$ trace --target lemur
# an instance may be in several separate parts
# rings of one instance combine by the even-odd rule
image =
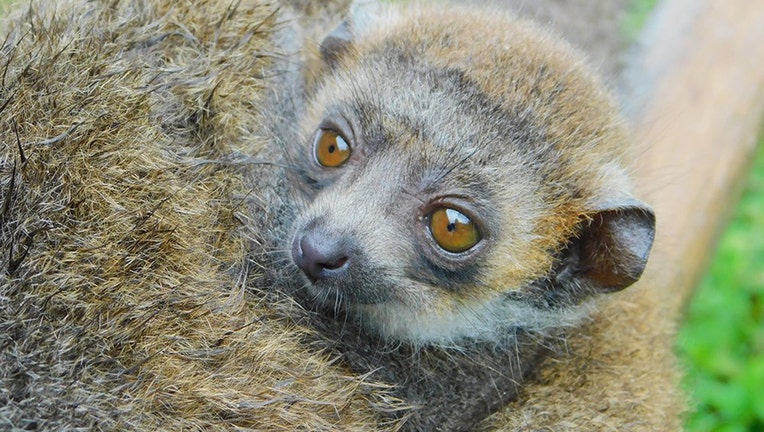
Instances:
[[[629,138],[613,97],[574,48],[533,24],[491,7],[468,8],[439,4],[389,4],[356,1],[346,19],[324,37],[317,50],[319,77],[291,87],[278,100],[295,113],[273,122],[274,139],[284,149],[289,181],[297,204],[280,244],[298,280],[294,294],[319,313],[316,320],[353,366],[399,386],[404,399],[420,407],[407,424],[412,428],[466,429],[514,396],[521,382],[546,352],[585,316],[600,295],[621,290],[638,280],[645,266],[654,236],[654,215],[649,206],[633,197],[624,157]]]

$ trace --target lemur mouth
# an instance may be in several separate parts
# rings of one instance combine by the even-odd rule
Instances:
[[[310,286],[311,290],[322,302],[338,300],[347,305],[364,305],[384,303],[390,300],[393,290],[384,280],[365,255],[353,236],[341,233],[314,222],[308,222],[294,234],[291,244],[291,255],[293,263],[300,269]]]

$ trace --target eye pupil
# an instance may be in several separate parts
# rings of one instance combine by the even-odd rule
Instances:
[[[447,230],[450,232],[454,232],[456,229],[456,224],[452,222],[447,226]]]
[[[337,148],[333,145],[330,145],[328,149],[329,154],[330,153],[334,153],[336,149]]]

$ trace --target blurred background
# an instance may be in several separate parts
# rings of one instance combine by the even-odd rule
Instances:
[[[683,383],[691,403],[686,422],[686,431],[741,431],[764,432],[764,141],[760,141],[759,149],[740,201],[726,230],[721,237],[714,259],[685,312],[685,318],[679,329],[676,348],[681,363],[686,372]],[[622,23],[624,34],[631,38],[636,37],[658,0],[632,0],[631,8]],[[4,15],[11,0],[0,0],[0,16]]]
[[[686,372],[684,383],[694,408],[686,422],[687,431],[764,431],[764,142],[760,141],[756,160],[747,181],[742,198],[729,225],[721,238],[715,257],[689,305],[677,339],[676,348]]]
[[[679,327],[676,348],[680,363],[686,373],[682,384],[690,401],[689,411],[685,423],[686,431],[764,432],[764,139],[760,139],[757,153],[737,207],[730,210],[731,220],[720,238],[717,249],[704,277],[686,308],[684,318]],[[622,23],[624,34],[629,38],[636,38],[658,0],[632,0],[630,8]],[[729,191],[736,194],[740,191]]]

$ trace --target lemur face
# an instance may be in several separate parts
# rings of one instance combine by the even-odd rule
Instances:
[[[579,305],[595,293],[625,288],[640,276],[652,239],[652,212],[627,194],[628,184],[620,164],[623,130],[613,111],[613,104],[579,63],[570,59],[568,48],[549,42],[541,32],[511,19],[429,11],[406,16],[382,15],[373,31],[351,33],[346,23],[326,39],[323,50],[329,64],[326,79],[311,100],[301,124],[303,140],[300,150],[302,179],[309,188],[306,205],[295,222],[289,246],[293,263],[301,270],[308,293],[319,305],[349,311],[362,325],[384,338],[421,344],[450,344],[465,339],[491,339],[512,326],[533,329],[563,325],[583,313]],[[549,45],[542,53],[527,51],[528,44]]]

